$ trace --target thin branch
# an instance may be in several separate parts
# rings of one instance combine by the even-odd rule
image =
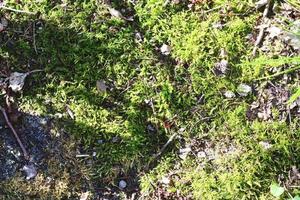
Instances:
[[[255,43],[255,46],[252,53],[252,57],[254,58],[256,57],[256,53],[260,44],[262,41],[265,31],[265,27],[263,25],[260,29],[260,31],[258,35],[257,39]],[[271,4],[271,0],[268,0],[268,2],[265,7],[263,14],[263,18],[262,18],[263,20],[261,21],[264,21],[265,17],[266,19],[269,13]]]
[[[263,13],[263,18],[267,17],[269,13],[272,1],[271,3],[271,0],[268,0],[268,3],[267,3]]]
[[[0,9],[7,10],[19,13],[23,13],[31,15],[35,15],[35,13],[27,11],[15,9],[4,6],[0,6]]]
[[[162,156],[161,155],[169,145],[175,138],[178,134],[178,132],[175,132],[164,145],[157,154],[154,155],[154,159],[155,161],[158,157]]]
[[[29,160],[29,155],[23,144],[20,139],[16,131],[10,121],[7,114],[5,109],[1,107],[0,108],[2,113],[5,119],[7,124],[13,133],[17,141],[23,152],[24,158],[27,160]]]
[[[260,31],[258,35],[257,39],[255,43],[255,46],[252,53],[253,58],[256,57],[256,53],[258,49],[258,47],[262,41],[264,35],[265,29],[265,27],[262,26],[260,29]]]

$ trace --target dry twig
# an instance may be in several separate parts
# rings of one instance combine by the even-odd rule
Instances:
[[[5,109],[1,107],[0,108],[0,109],[5,119],[7,124],[13,133],[17,141],[23,152],[24,158],[27,160],[29,160],[29,155],[23,144],[20,139],[16,131],[10,121],[7,114]]]
[[[35,13],[27,11],[15,9],[7,7],[2,5],[1,7],[0,5],[0,9],[7,10],[19,13],[23,13],[33,15],[35,15]]]
[[[169,145],[175,138],[178,134],[178,132],[175,132],[164,145],[157,154],[154,155],[154,160],[155,160],[161,156],[161,155]]]
[[[261,43],[265,32],[265,28],[267,27],[261,26],[260,31],[256,40],[254,50],[253,48],[252,55],[254,59],[256,57],[256,53],[258,49],[258,47]],[[271,4],[271,0],[268,0],[268,2],[265,7],[263,14],[262,22],[263,20],[264,22],[264,19],[268,16]]]

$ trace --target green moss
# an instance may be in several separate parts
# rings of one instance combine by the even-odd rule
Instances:
[[[133,5],[126,1],[113,1],[112,5],[120,9],[126,7],[128,13],[135,12],[135,23],[111,17],[105,5],[93,0],[84,1],[36,1],[23,1],[19,4],[9,0],[7,6],[38,12],[36,16],[19,14],[11,12],[6,14],[11,23],[7,35],[12,36],[14,30],[26,30],[32,22],[36,22],[35,47],[32,39],[23,34],[14,34],[14,48],[5,46],[0,53],[3,58],[7,60],[13,71],[28,71],[28,61],[34,62],[31,68],[43,68],[45,72],[32,75],[28,81],[32,84],[27,87],[19,100],[21,108],[25,111],[56,117],[61,114],[58,127],[75,137],[85,150],[97,151],[97,157],[93,166],[88,172],[94,182],[106,185],[114,183],[118,176],[126,174],[133,170],[140,174],[140,187],[145,196],[151,198],[161,178],[171,172],[179,169],[180,179],[166,189],[171,193],[177,190],[183,195],[192,195],[194,199],[270,199],[268,186],[282,173],[287,176],[286,172],[293,165],[299,165],[299,156],[295,153],[299,148],[299,139],[296,120],[289,125],[282,122],[271,122],[247,121],[246,113],[254,94],[244,98],[225,99],[223,93],[227,90],[235,91],[240,82],[249,82],[266,75],[266,67],[293,62],[297,58],[273,60],[261,57],[249,62],[252,47],[246,39],[256,22],[257,14],[245,13],[253,6],[247,2],[218,0],[211,3],[198,3],[191,11],[185,3],[165,5],[165,0],[156,0],[140,1]],[[164,145],[171,133],[185,127],[180,141],[189,142],[196,138],[208,138],[217,146],[224,145],[223,138],[229,138],[236,147],[236,152],[232,155],[223,155],[215,161],[205,161],[203,168],[199,167],[199,159],[191,156],[184,162],[176,156],[181,145],[177,140],[152,170],[146,170],[155,153]],[[227,52],[226,59],[230,62],[228,75],[219,77],[213,73],[214,65],[222,59],[220,55],[221,49]],[[165,43],[172,47],[170,56],[160,56],[159,47]],[[96,84],[97,80],[104,80],[108,88],[106,92],[97,91]],[[257,144],[262,141],[268,141],[273,145],[271,149],[265,150]],[[158,129],[155,133],[149,133],[147,127],[150,123]],[[143,36],[143,42],[136,41],[135,34],[138,30]],[[71,189],[67,187],[58,195],[66,197]],[[67,106],[75,116],[73,120],[66,110]],[[217,23],[223,23],[223,28],[214,28]],[[32,195],[38,192],[24,190]],[[57,191],[46,193],[51,196]],[[173,123],[170,128],[166,122]]]

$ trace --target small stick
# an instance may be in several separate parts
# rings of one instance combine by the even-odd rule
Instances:
[[[88,154],[78,154],[74,157],[79,158],[83,158],[90,157],[90,155]]]
[[[268,0],[268,3],[267,3],[263,13],[263,18],[267,17],[267,16],[269,13],[270,8],[271,4],[271,0]]]
[[[164,145],[157,154],[154,155],[154,160],[156,160],[160,155],[161,157],[161,155],[172,141],[173,141],[178,134],[178,132],[175,132]]]
[[[20,139],[16,131],[12,125],[9,119],[5,109],[1,107],[0,106],[1,112],[2,112],[7,124],[13,133],[17,141],[23,152],[24,156],[26,160],[29,160],[29,155]]]
[[[32,70],[28,72],[26,72],[28,75],[36,72],[41,72],[45,70],[41,69],[34,69],[36,70]]]
[[[7,10],[19,13],[23,13],[31,15],[35,15],[35,13],[27,11],[21,10],[19,10],[11,8],[4,6],[0,6],[0,10],[1,9]]]
[[[255,43],[255,46],[252,52],[253,59],[254,58],[256,57],[256,53],[258,49],[258,47],[262,41],[264,35],[265,29],[265,28],[263,25],[260,29],[260,31],[258,35],[257,39]],[[271,0],[268,0],[268,3],[267,3],[263,13],[263,19],[265,19],[269,13],[271,2]]]
[[[260,29],[260,31],[258,35],[257,39],[255,43],[255,46],[253,50],[252,55],[254,57],[256,57],[256,53],[258,49],[258,47],[262,41],[264,35],[265,27],[262,26]]]

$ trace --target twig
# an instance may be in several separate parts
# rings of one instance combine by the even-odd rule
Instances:
[[[203,12],[207,14],[208,13],[222,8],[224,6],[218,6],[213,8],[212,8],[208,10],[204,10]]]
[[[158,157],[162,156],[161,155],[172,141],[173,141],[178,134],[178,132],[175,132],[164,145],[157,154],[154,155],[154,159],[155,161]]]
[[[258,49],[258,47],[262,41],[264,35],[265,27],[262,26],[260,29],[260,31],[258,35],[257,39],[255,43],[255,46],[252,53],[253,58],[256,57],[256,53]]]
[[[195,13],[203,14],[207,14],[211,12],[222,8],[224,6],[218,6],[207,10],[195,11]]]
[[[0,108],[2,113],[5,119],[7,124],[13,133],[17,141],[23,152],[24,158],[27,160],[29,160],[29,155],[20,139],[16,131],[12,125],[9,119],[5,109],[1,107]]]
[[[7,10],[19,13],[23,13],[33,15],[35,15],[35,13],[27,11],[15,9],[4,6],[0,6],[0,9]]]
[[[90,157],[90,155],[88,154],[78,154],[74,157],[79,158],[83,158]]]
[[[34,69],[36,70],[32,70],[26,73],[29,74],[27,75],[37,72],[45,71],[42,69]]]
[[[261,26],[260,31],[258,35],[257,39],[255,43],[255,46],[252,52],[252,57],[254,58],[256,57],[256,53],[258,49],[258,47],[262,41],[264,35],[265,29],[265,27],[263,26]],[[271,3],[271,0],[268,0],[268,2],[265,7],[263,14],[263,18],[262,18],[263,20],[262,21],[266,18],[269,12]]]
[[[269,13],[270,8],[271,4],[271,0],[268,0],[268,3],[267,3],[263,13],[263,18],[267,17],[267,16]]]

